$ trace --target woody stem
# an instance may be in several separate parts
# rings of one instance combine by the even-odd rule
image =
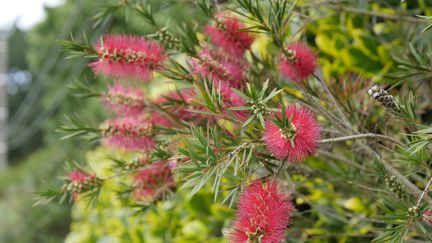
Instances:
[[[344,141],[357,139],[368,138],[378,138],[387,140],[397,144],[398,145],[402,145],[400,142],[392,138],[381,134],[367,133],[365,134],[360,134],[347,136],[334,138],[323,139],[318,141],[320,144],[326,143],[340,142]]]
[[[421,202],[427,193],[432,183],[432,177],[431,177],[421,194],[417,203],[416,206],[418,208]]]

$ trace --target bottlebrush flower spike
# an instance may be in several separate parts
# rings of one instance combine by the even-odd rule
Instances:
[[[265,127],[264,140],[268,150],[278,159],[287,159],[291,162],[302,161],[315,152],[318,146],[318,142],[320,135],[320,128],[312,113],[308,109],[294,105],[286,107],[285,111],[280,112],[271,120],[267,121]]]
[[[288,45],[285,51],[286,55],[282,57],[278,66],[280,71],[282,75],[296,82],[300,82],[306,79],[311,75],[312,75],[317,65],[317,57],[313,51],[306,45],[302,43],[295,43]]]
[[[149,202],[161,197],[164,192],[174,187],[174,180],[173,175],[171,171],[171,167],[173,164],[166,161],[160,161],[150,165],[149,167],[141,170],[135,175],[134,180],[134,188],[133,193],[134,197],[137,201],[144,202]]]
[[[162,46],[155,42],[144,39],[146,38],[141,37],[122,35],[105,35],[100,43],[95,46],[98,53],[99,58],[97,61],[90,64],[96,74],[102,73],[106,76],[111,76],[117,78],[130,78],[140,80],[148,80],[153,70],[157,70],[160,69],[165,58],[164,50]]]
[[[199,114],[189,111],[195,109],[192,104],[193,100],[196,98],[196,94],[193,88],[184,89],[172,91],[167,94],[160,97],[156,101],[156,103],[176,117],[181,120],[197,122],[203,118]]]
[[[292,212],[294,208],[290,200],[290,194],[280,191],[278,182],[275,179],[266,183],[257,180],[247,187],[245,191],[241,194],[237,209],[236,219],[233,224],[233,228],[228,237],[231,242],[240,243],[242,242],[247,243],[251,242],[274,243],[283,241],[285,230],[289,223]]]
[[[224,81],[228,83],[232,86],[236,88],[242,87],[243,83],[243,77],[245,70],[245,63],[241,60],[230,56],[221,49],[213,50],[208,49],[210,48],[203,48],[199,53],[197,58],[192,61],[193,70],[195,74],[199,74],[210,79],[220,80]]]
[[[215,82],[220,84],[219,88],[221,93],[223,103],[225,108],[239,107],[244,106],[246,105],[246,101],[241,97],[234,92],[232,90],[230,86],[222,81],[217,81]],[[241,110],[243,111],[231,111],[239,120],[243,121],[246,119],[247,115],[247,111]],[[224,111],[225,114],[227,114],[227,111]]]
[[[76,199],[79,193],[90,191],[100,186],[102,181],[94,175],[89,174],[83,171],[77,169],[72,171],[68,174],[67,179],[70,182],[63,186],[63,190],[72,193],[72,196]]]
[[[216,98],[221,101],[222,105],[221,110],[217,106],[218,111],[223,113],[227,118],[230,114],[230,113],[237,117],[240,121],[244,121],[247,117],[248,111],[244,110],[240,110],[238,111],[234,110],[230,112],[228,108],[245,106],[246,102],[244,98],[240,97],[239,95],[232,91],[231,87],[226,82],[217,80],[212,80],[216,84],[214,88],[218,90],[217,92],[220,93],[220,97]],[[214,123],[218,120],[213,116],[207,116],[206,119],[207,122]],[[198,110],[208,111],[208,107],[203,104]],[[203,99],[201,96],[199,99]]]
[[[90,175],[80,170],[72,170],[68,175],[68,177],[69,181],[74,182],[81,183],[87,180],[90,180],[95,178],[95,175]]]
[[[216,26],[208,25],[205,28],[205,34],[207,34],[215,45],[225,50],[229,53],[234,56],[240,56],[244,55],[245,51],[249,49],[254,40],[250,33],[241,30],[247,27],[242,23],[234,16],[230,14],[226,13],[220,13],[216,18]]]
[[[102,96],[103,101],[110,110],[114,111],[118,115],[122,115],[126,116],[131,115],[136,115],[142,113],[145,106],[145,102],[144,95],[143,91],[138,88],[125,86],[119,83],[113,85],[108,87],[108,91]]]
[[[154,132],[154,121],[152,120],[152,116],[148,114],[146,114],[139,116],[133,116],[120,118],[109,120],[101,127],[104,144],[105,143],[114,147],[120,148],[128,150],[136,150],[147,151],[155,147],[155,143],[153,138]]]

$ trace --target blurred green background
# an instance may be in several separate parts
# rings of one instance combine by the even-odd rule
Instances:
[[[59,136],[54,131],[62,121],[64,114],[77,113],[95,125],[106,115],[98,100],[81,101],[68,94],[67,86],[79,79],[95,80],[87,65],[78,59],[66,60],[67,53],[62,52],[56,40],[68,39],[70,34],[78,39],[84,32],[90,40],[99,30],[93,28],[92,16],[108,1],[100,0],[67,0],[59,7],[46,8],[46,19],[29,30],[22,30],[15,26],[8,31],[9,54],[8,73],[30,72],[33,78],[22,82],[11,80],[9,86],[9,169],[0,174],[0,242],[62,242],[67,235],[67,242],[167,242],[169,238],[179,242],[224,242],[222,232],[228,224],[233,212],[224,206],[212,203],[212,195],[203,191],[192,198],[181,195],[177,203],[161,202],[150,208],[127,208],[123,202],[112,195],[103,192],[101,201],[95,211],[84,209],[85,205],[78,204],[72,207],[54,203],[44,206],[33,207],[35,192],[55,182],[55,178],[61,171],[63,162],[67,160],[87,160],[96,164],[103,163],[102,156],[106,151],[96,148],[88,153],[89,145],[78,142],[59,142]],[[391,83],[395,81],[385,75],[396,70],[390,52],[404,52],[405,46],[415,38],[413,29],[422,29],[423,25],[404,25],[399,22],[348,11],[342,11],[321,5],[306,11],[314,20],[308,24],[306,39],[320,54],[320,65],[327,78],[348,76],[353,72],[360,73],[364,78],[383,83]],[[349,7],[388,14],[411,16],[415,14],[432,15],[432,1],[424,0],[405,1],[393,0],[362,1],[350,1]],[[341,222],[321,213],[313,224],[308,224],[310,234],[331,234],[342,231],[347,242],[350,234],[361,234],[368,231],[369,225],[356,222]],[[191,1],[171,1],[182,3],[167,7],[156,18],[163,23],[169,19],[171,24],[194,20],[203,23],[206,19]],[[144,34],[151,33],[152,29],[137,15],[120,9],[110,23],[109,32]],[[317,204],[338,206],[342,199],[333,190],[333,185],[317,181],[315,186],[311,189],[310,200]],[[358,214],[374,215],[374,209],[366,207],[357,197],[343,199],[342,207]],[[425,46],[430,39],[428,34],[417,41],[419,47]],[[103,88],[103,82],[94,81],[93,85]],[[317,1],[299,1],[303,5],[311,4]],[[163,7],[161,2],[153,1],[154,6]]]

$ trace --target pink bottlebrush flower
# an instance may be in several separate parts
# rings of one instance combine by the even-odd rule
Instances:
[[[158,198],[165,192],[170,189],[174,188],[174,178],[171,169],[172,163],[165,161],[160,161],[150,165],[150,166],[141,170],[135,175],[134,180],[134,187],[133,194],[136,200],[143,202],[149,202],[154,200]]]
[[[424,212],[422,216],[422,220],[426,223],[432,226],[432,210],[428,210]]]
[[[193,88],[184,89],[172,91],[167,94],[163,95],[156,100],[156,103],[160,105],[164,109],[177,118],[186,121],[199,122],[201,117],[196,113],[191,112],[194,108],[191,102],[196,98],[196,94]]]
[[[138,150],[147,151],[155,147],[155,143],[153,138],[154,128],[154,122],[149,114],[143,115],[126,117],[109,120],[105,122],[101,129],[104,143],[105,143],[114,147],[120,148],[128,150]]]
[[[264,140],[268,150],[277,158],[281,160],[285,158],[292,162],[298,161],[302,161],[315,152],[318,146],[318,142],[320,135],[320,128],[312,113],[308,109],[295,105],[291,105],[286,108],[284,116],[280,111],[273,120],[267,121],[265,127]]]
[[[100,186],[102,181],[94,175],[88,173],[81,170],[76,169],[72,171],[67,175],[67,177],[68,183],[63,186],[63,190],[66,192],[70,192],[74,200],[77,200],[79,194],[85,192],[91,191]]]
[[[148,80],[153,70],[157,70],[161,68],[162,63],[166,57],[162,46],[155,42],[144,39],[146,38],[141,37],[122,35],[105,35],[102,41],[95,46],[99,57],[97,61],[90,64],[96,74],[102,73],[107,76],[111,76],[117,78],[130,78],[140,80]]]
[[[225,53],[222,49],[215,50],[211,50],[208,48],[204,48],[198,53],[198,58],[193,60],[192,63],[194,73],[201,75],[210,79],[219,80],[225,81],[235,88],[239,88],[243,86],[243,77],[245,70],[245,63],[241,60],[230,56]]]
[[[97,176],[93,175],[90,175],[80,170],[72,170],[68,175],[68,177],[69,181],[79,183],[81,183],[87,180],[91,180],[95,178]]]
[[[162,127],[169,128],[169,127],[173,127],[174,125],[173,121],[168,117],[166,116],[168,115],[161,112],[152,112],[152,119],[155,125]],[[173,114],[168,114],[171,115]]]
[[[312,75],[317,65],[317,57],[315,53],[306,45],[302,43],[295,43],[287,46],[287,53],[291,57],[285,57],[287,56],[282,57],[278,66],[281,73],[284,76],[291,79],[296,82],[300,82],[306,79],[311,75]]]
[[[121,115],[129,116],[130,115],[136,115],[142,113],[145,106],[145,102],[144,95],[143,91],[138,88],[125,86],[119,83],[117,83],[108,87],[108,91],[102,96],[102,98],[107,107],[114,111],[116,114]]]
[[[263,184],[259,179],[247,187],[245,191],[240,196],[240,200],[237,207],[236,219],[233,224],[233,229],[229,235],[229,241],[234,243],[249,242],[275,243],[283,241],[285,230],[288,226],[292,212],[294,208],[290,200],[290,194],[280,191],[278,182],[275,179]]]
[[[250,47],[254,40],[250,33],[241,30],[247,27],[231,14],[223,13],[217,16],[216,21],[217,22],[216,26],[207,25],[204,31],[211,39],[214,44],[220,48],[224,49],[229,53],[234,56],[242,56]]]
[[[219,86],[222,98],[222,100],[226,109],[236,107],[244,106],[246,105],[246,101],[241,97],[234,92],[228,84],[224,84],[221,80],[220,82],[220,86]],[[247,111],[231,111],[239,120],[243,121],[246,119],[247,115]],[[225,109],[224,113],[226,114],[229,112]]]

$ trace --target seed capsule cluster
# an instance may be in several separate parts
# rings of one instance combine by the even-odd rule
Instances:
[[[373,98],[379,102],[386,108],[393,111],[398,112],[399,110],[396,99],[385,90],[381,88],[376,85],[373,86],[373,87],[368,90],[368,94],[373,97]]]
[[[148,163],[147,159],[139,158],[133,160],[129,163],[127,163],[123,166],[123,170],[125,171],[129,171],[137,169],[142,167]]]
[[[416,217],[420,216],[419,213],[420,215],[420,211],[418,207],[417,206],[413,206],[409,208],[408,211],[411,216]]]
[[[395,176],[387,176],[385,179],[386,184],[390,189],[392,192],[396,194],[398,198],[403,199],[407,198],[405,187],[400,183],[399,182]]]
[[[180,43],[179,39],[174,36],[166,27],[162,27],[154,36],[154,38],[158,40],[161,44],[162,42],[166,48],[171,49],[178,49],[180,45]]]
[[[265,103],[266,102],[260,101],[253,103],[251,107],[252,110],[254,114],[263,113],[261,114],[266,114],[270,113],[270,109],[268,107]]]

